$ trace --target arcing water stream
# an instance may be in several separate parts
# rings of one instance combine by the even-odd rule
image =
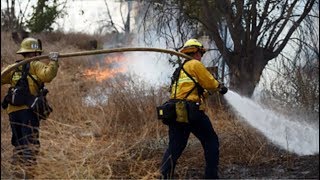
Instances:
[[[276,113],[270,110],[264,108],[250,99],[243,97],[236,93],[232,91],[228,91],[224,96],[228,102],[239,115],[250,125],[258,130],[262,133],[273,143],[288,151],[293,152],[299,155],[310,155],[319,153],[319,127],[307,124],[304,120],[296,119],[292,119]]]

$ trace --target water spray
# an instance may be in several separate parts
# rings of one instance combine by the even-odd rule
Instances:
[[[108,49],[96,50],[84,51],[68,53],[63,53],[59,54],[59,59],[61,58],[65,58],[79,56],[95,55],[100,54],[117,53],[122,52],[139,51],[143,51],[156,52],[165,53],[169,54],[174,55],[188,59],[192,59],[193,58],[185,54],[175,51],[166,49],[156,48],[135,47],[133,47],[131,48],[120,48]],[[36,60],[41,60],[50,58],[47,56],[49,55],[41,55],[43,56],[38,56],[26,59],[15,64],[9,68],[2,72],[1,71],[1,76],[4,76],[10,72],[14,69],[22,65]]]
[[[319,128],[306,123],[303,119],[298,119],[295,117],[287,117],[278,113],[276,113],[270,110],[265,108],[248,98],[240,96],[240,95],[234,92],[229,90],[227,94],[224,95],[227,101],[240,116],[250,125],[255,128],[270,140],[274,144],[288,151],[293,152],[299,155],[310,155],[319,153]]]

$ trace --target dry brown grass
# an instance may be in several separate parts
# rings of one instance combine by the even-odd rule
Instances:
[[[116,179],[120,178],[151,179],[157,178],[161,159],[167,143],[167,128],[156,119],[155,106],[166,100],[166,92],[160,89],[148,88],[141,82],[136,82],[134,77],[121,76],[101,83],[86,79],[82,74],[89,62],[95,60],[95,56],[90,57],[78,57],[74,59],[64,59],[60,61],[61,67],[57,77],[47,86],[50,92],[48,98],[52,105],[54,110],[49,119],[41,122],[41,129],[40,133],[41,149],[36,170],[36,178],[83,179]],[[222,169],[233,164],[254,164],[272,160],[274,150],[269,148],[266,140],[260,136],[252,129],[239,122],[226,107],[212,107],[208,109],[208,114],[220,139],[220,168]],[[179,161],[177,168],[178,178],[186,178],[190,170],[199,170],[201,175],[204,167],[204,159],[201,144],[191,135],[188,146]],[[9,162],[12,152],[12,147],[10,143],[11,133],[7,115],[2,109],[1,118],[1,178],[10,178],[14,170]],[[84,104],[83,97],[93,92],[97,86],[109,91],[109,98],[107,103],[91,107]],[[53,51],[65,52],[78,50],[73,44],[66,41],[55,41],[51,44],[45,40],[51,39],[49,33],[43,41],[46,52]],[[11,44],[8,34],[2,32],[1,41],[1,56],[10,59],[16,57],[12,54],[18,46]],[[127,87],[124,82],[133,82],[131,88]],[[1,88],[1,98],[7,89]],[[13,61],[9,60],[3,63],[8,63]]]

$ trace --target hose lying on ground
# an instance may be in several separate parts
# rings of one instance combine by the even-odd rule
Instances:
[[[59,59],[62,58],[72,57],[79,56],[93,55],[100,54],[114,53],[118,52],[137,51],[143,51],[158,52],[170,54],[182,57],[187,59],[191,59],[193,58],[187,55],[176,51],[158,48],[149,48],[139,47],[133,48],[135,47],[131,48],[120,48],[108,49],[96,50],[84,51],[69,53],[63,53],[59,54]],[[17,63],[11,67],[2,72],[1,71],[1,76],[4,76],[17,67],[18,67],[29,62],[37,60],[48,59],[48,55],[41,55],[43,56],[39,56],[31,58],[26,59]]]

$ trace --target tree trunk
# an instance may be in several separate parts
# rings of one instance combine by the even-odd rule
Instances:
[[[268,62],[268,57],[265,56],[264,49],[259,47],[258,46],[255,50],[246,56],[240,56],[236,54],[234,54],[230,56],[230,60],[226,61],[228,66],[229,66],[230,72],[230,88],[238,92],[242,95],[249,97],[251,97],[257,84],[259,83],[259,80],[263,70],[267,64]]]

